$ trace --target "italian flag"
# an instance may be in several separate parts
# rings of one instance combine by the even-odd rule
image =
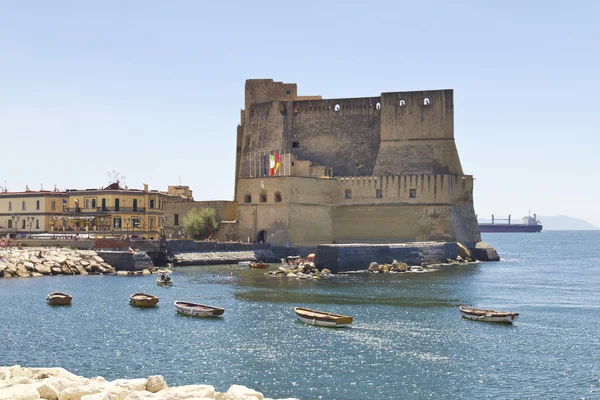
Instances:
[[[280,157],[278,153],[275,153],[275,164],[274,173],[276,174],[280,166]]]
[[[276,163],[274,154],[269,154],[269,175],[272,176],[274,175]]]

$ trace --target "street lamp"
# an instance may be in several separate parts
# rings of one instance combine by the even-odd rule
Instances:
[[[129,217],[125,218],[124,217],[124,221],[126,225],[126,236],[128,236],[128,228],[131,222],[131,218]]]
[[[32,216],[28,216],[27,218],[26,216],[27,223],[29,227],[29,237],[31,237],[32,225],[35,219],[36,218]]]
[[[16,214],[12,214],[11,216],[12,222],[13,220],[13,224],[15,227],[15,236],[17,235],[18,231],[18,222],[20,219],[20,215]]]

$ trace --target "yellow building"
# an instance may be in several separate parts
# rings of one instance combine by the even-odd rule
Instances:
[[[31,233],[41,233],[50,231],[55,221],[61,218],[63,211],[63,202],[66,202],[67,197],[66,193],[54,191],[33,191],[27,190],[24,192],[10,192],[6,191],[0,192],[0,233],[3,235],[9,234],[14,235],[21,235]]]
[[[64,225],[66,230],[74,230],[116,235],[142,235],[147,238],[154,239],[158,237],[165,223],[164,212],[165,202],[172,197],[166,193],[148,189],[148,185],[144,185],[144,189],[130,189],[121,187],[118,182],[102,189],[66,190],[68,198],[61,221],[57,221],[55,228],[62,231]]]

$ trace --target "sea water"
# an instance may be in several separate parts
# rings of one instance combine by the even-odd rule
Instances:
[[[515,234],[486,234],[483,238],[498,249],[502,262],[447,268],[438,272],[421,273],[356,275],[317,280],[295,280],[265,276],[263,271],[228,265],[175,268],[173,287],[156,287],[156,276],[130,277],[106,276],[64,276],[0,279],[0,365],[20,365],[30,367],[63,367],[74,373],[89,377],[100,375],[108,379],[144,377],[161,373],[170,385],[209,384],[224,392],[231,384],[243,384],[273,398],[328,399],[558,398],[600,398],[600,232],[556,232]],[[293,311],[295,305],[354,316],[351,328],[333,329],[300,324]],[[457,307],[462,304],[521,313],[515,325],[498,325],[461,319]],[[178,299],[226,308],[223,318],[201,319],[176,315],[173,303]],[[129,306],[128,297],[139,290],[161,297],[158,309],[140,309]],[[46,304],[46,295],[56,290],[74,295],[70,307],[53,307]]]

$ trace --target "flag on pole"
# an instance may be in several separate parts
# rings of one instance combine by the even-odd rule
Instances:
[[[65,205],[67,204],[67,199],[63,198],[62,200],[62,204]]]
[[[275,160],[274,173],[278,173],[277,172],[280,166],[280,157],[278,153],[275,153]]]
[[[75,206],[78,207],[79,205],[79,200],[78,199],[74,199]]]
[[[273,176],[274,174],[276,162],[275,161],[275,157],[273,154],[269,154],[269,176]]]

